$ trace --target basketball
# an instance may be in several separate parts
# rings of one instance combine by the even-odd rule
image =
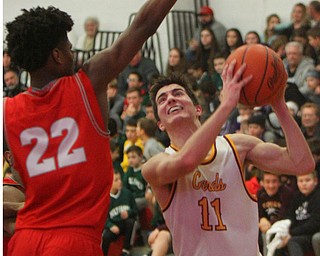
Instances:
[[[252,106],[261,106],[270,104],[286,84],[287,78],[287,74],[281,58],[271,49],[261,44],[255,44],[253,45],[244,45],[238,48],[231,54],[229,56],[226,63],[230,63],[234,59],[236,59],[236,63],[234,71],[235,73],[243,63],[247,64],[246,68],[242,76],[245,77],[251,74],[254,76],[251,81],[243,87],[240,93],[240,97],[239,102],[245,105]]]

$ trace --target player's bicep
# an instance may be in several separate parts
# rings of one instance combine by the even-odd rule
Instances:
[[[264,171],[268,171],[273,173],[286,172],[292,168],[292,161],[290,161],[287,151],[287,149],[271,143],[260,142],[255,145],[249,152],[248,150],[247,158],[251,163],[260,169]]]
[[[283,165],[285,159],[287,159],[286,148],[282,148],[275,144],[270,143],[266,143],[259,139],[255,137],[247,135],[239,134],[231,134],[230,137],[234,143],[239,154],[241,161],[243,165],[248,164],[252,164],[258,168],[265,171],[278,172],[279,166]]]

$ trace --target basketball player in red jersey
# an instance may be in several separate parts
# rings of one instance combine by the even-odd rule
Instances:
[[[227,64],[222,74],[223,80],[222,100],[216,111],[201,125],[199,120],[202,110],[189,86],[178,77],[160,78],[150,90],[150,94],[159,128],[168,132],[171,144],[164,153],[160,153],[147,161],[142,168],[142,174],[151,186],[158,202],[163,211],[163,215],[172,235],[173,247],[175,256],[205,256],[209,255],[220,256],[230,255],[245,256],[259,256],[258,243],[258,207],[256,202],[244,185],[244,173],[243,168],[246,164],[251,163],[259,168],[275,173],[279,172],[294,175],[311,172],[315,166],[312,155],[301,131],[288,110],[284,98],[284,90],[272,104],[273,109],[277,115],[286,137],[287,148],[270,143],[266,143],[255,137],[242,134],[232,134],[224,136],[218,136],[222,126],[239,101],[240,91],[253,77],[242,77],[245,67],[245,63],[234,73],[235,61]]]
[[[142,7],[131,24],[111,47],[98,53],[89,60],[78,73],[73,74],[73,61],[72,46],[67,37],[67,32],[71,30],[73,22],[68,14],[53,7],[24,10],[22,14],[6,25],[8,32],[6,39],[9,53],[13,62],[30,73],[31,79],[31,87],[28,91],[13,98],[4,99],[4,118],[5,138],[13,155],[14,167],[19,173],[26,189],[26,198],[25,205],[18,214],[16,225],[16,231],[9,244],[9,255],[57,255],[61,256],[86,255],[103,255],[100,246],[102,232],[109,206],[109,195],[113,173],[109,146],[107,98],[105,93],[107,84],[123,70],[148,37],[154,33],[176,0],[149,0]]]

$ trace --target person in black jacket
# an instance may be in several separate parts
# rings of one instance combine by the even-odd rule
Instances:
[[[286,219],[290,219],[291,223],[289,230],[289,234],[283,240],[283,246],[285,246],[288,251],[290,256],[302,256],[306,253],[312,251],[312,236],[320,230],[320,191],[317,187],[318,181],[315,171],[307,175],[297,176],[297,183],[299,191],[294,196],[286,215]],[[277,250],[275,255],[281,255],[283,254],[278,254],[280,250]]]
[[[264,251],[263,255],[267,255],[266,252],[265,235],[272,225],[274,223],[284,218],[285,215],[293,196],[293,189],[285,184],[282,184],[280,175],[275,174],[267,172],[263,172],[261,183],[262,183],[262,187],[257,193],[258,206],[259,216],[259,240],[260,252]]]

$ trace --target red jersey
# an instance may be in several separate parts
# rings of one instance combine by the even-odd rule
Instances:
[[[3,186],[13,186],[20,190],[20,191],[25,192],[23,186],[20,184],[16,182],[16,181],[9,177],[5,177],[4,179],[3,177]],[[3,255],[6,256],[7,254],[8,248],[8,244],[11,238],[11,236],[4,235],[3,238]]]
[[[16,230],[27,229],[41,229],[74,228],[79,232],[101,240],[101,235],[108,211],[109,201],[109,196],[113,175],[112,163],[109,146],[109,138],[93,88],[89,79],[82,70],[73,76],[63,77],[52,82],[41,89],[30,88],[27,92],[20,94],[13,98],[6,98],[4,105],[4,125],[6,138],[13,155],[14,167],[20,174],[26,190],[26,199],[25,206],[18,214],[16,225]]]

